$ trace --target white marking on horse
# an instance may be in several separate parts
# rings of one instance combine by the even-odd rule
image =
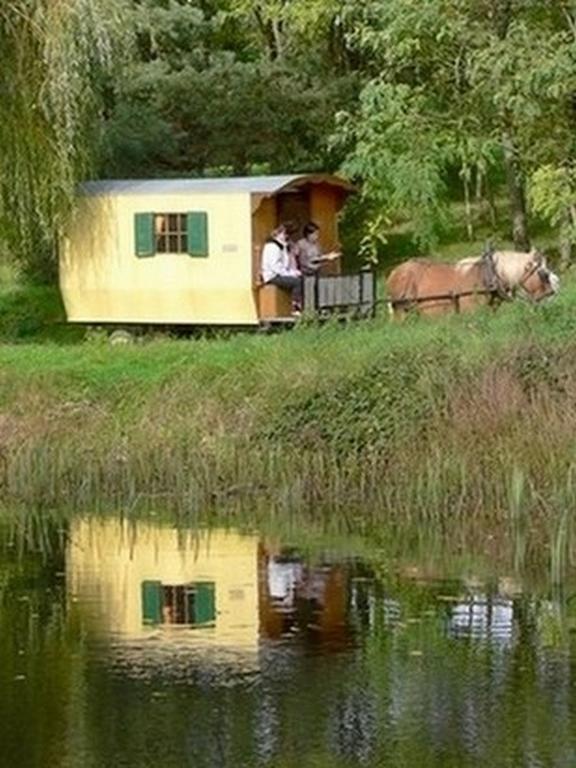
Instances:
[[[560,286],[560,278],[556,273],[549,270],[549,278],[551,289],[554,294],[558,293]]]

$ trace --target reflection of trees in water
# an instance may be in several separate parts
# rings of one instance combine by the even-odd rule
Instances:
[[[330,716],[329,733],[329,742],[331,749],[337,756],[346,760],[355,760],[363,764],[367,763],[375,753],[378,740],[379,730],[378,706],[376,698],[371,690],[360,687],[356,687],[341,693],[334,703]]]
[[[53,575],[62,569],[61,560],[47,561],[36,555],[21,567],[2,569],[0,611],[0,736],[3,752],[15,756],[12,765],[108,766],[113,765],[212,768],[308,765],[308,754],[321,765],[412,766],[554,766],[560,768],[576,765],[576,688],[573,675],[573,642],[566,631],[562,604],[519,594],[510,597],[486,586],[467,591],[461,583],[416,583],[396,578],[377,579],[368,567],[354,561],[301,562],[283,594],[277,583],[264,619],[272,629],[278,615],[282,618],[281,632],[262,643],[258,670],[246,675],[231,666],[210,672],[200,656],[181,658],[182,678],[160,665],[138,673],[113,662],[112,654],[88,657],[66,611],[62,583]],[[21,689],[11,677],[22,668],[31,682]],[[22,739],[21,722],[27,722],[29,738]],[[23,663],[18,659],[22,642],[27,647]],[[288,610],[282,596],[293,592]]]
[[[65,756],[62,747],[67,737],[69,711],[76,697],[78,676],[83,672],[83,644],[74,622],[66,612],[65,583],[63,577],[64,562],[58,534],[43,527],[34,525],[18,532],[22,535],[13,537],[0,529],[0,764],[22,768],[29,766],[61,765]]]
[[[187,750],[186,751],[189,763],[200,768],[211,766],[226,766],[233,765],[235,757],[233,734],[234,702],[227,691],[222,691],[219,697],[209,696],[204,699],[194,701],[192,706],[186,706],[188,717]]]
[[[254,723],[254,750],[257,761],[264,764],[271,761],[278,752],[280,737],[280,718],[276,698],[273,692],[263,685],[256,700]]]
[[[385,585],[347,568],[347,621],[365,641],[336,673],[315,684],[313,674],[301,674],[296,658],[284,658],[284,685],[272,687],[256,721],[256,733],[266,733],[267,751],[259,748],[261,759],[286,753],[289,738],[305,747],[315,741],[302,726],[302,698],[314,699],[315,705],[311,718],[317,730],[325,734],[325,754],[360,764],[386,761],[395,766],[405,759],[412,765],[519,765],[530,764],[571,765],[566,756],[574,753],[576,742],[570,726],[576,711],[571,695],[569,655],[558,656],[542,642],[541,616],[549,611],[548,603],[520,595],[511,598],[494,591],[473,592],[457,601],[438,601],[436,596],[443,586]]]

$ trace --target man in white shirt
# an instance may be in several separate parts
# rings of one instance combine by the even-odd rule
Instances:
[[[293,303],[296,309],[300,311],[302,298],[302,276],[300,271],[294,266],[292,256],[289,249],[289,238],[285,224],[275,229],[263,248],[261,270],[262,279],[265,284],[272,284],[282,288],[291,290]]]

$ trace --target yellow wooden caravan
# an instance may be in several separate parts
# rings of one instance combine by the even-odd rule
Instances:
[[[303,175],[236,178],[112,181],[87,182],[81,186],[78,204],[60,248],[60,285],[69,322],[96,324],[137,324],[241,326],[258,325],[265,316],[286,314],[286,304],[270,310],[270,297],[259,285],[260,254],[265,241],[276,224],[290,219],[300,225],[311,219],[320,226],[323,248],[332,249],[338,242],[337,216],[352,187],[342,179],[327,175]]]

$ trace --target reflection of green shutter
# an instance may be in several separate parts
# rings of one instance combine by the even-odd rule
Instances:
[[[153,256],[155,252],[154,225],[154,213],[137,213],[134,218],[135,234],[135,254],[139,257],[146,257]]]
[[[142,584],[142,595],[143,623],[148,624],[158,624],[162,622],[162,609],[163,605],[162,592],[162,586],[160,581],[144,581]]]
[[[187,218],[188,252],[190,256],[197,257],[207,257],[209,254],[208,237],[208,218],[206,212],[188,212]]]
[[[204,624],[214,622],[216,617],[215,602],[215,584],[212,582],[200,582],[194,584],[195,591],[194,608],[194,624]]]

